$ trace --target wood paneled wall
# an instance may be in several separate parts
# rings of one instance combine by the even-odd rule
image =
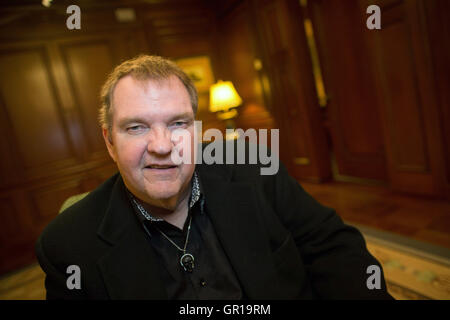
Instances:
[[[99,33],[64,36],[47,34],[47,39],[29,39],[29,34],[16,34],[17,38],[4,40],[0,45],[0,126],[2,162],[0,170],[0,197],[2,201],[1,219],[9,222],[1,225],[0,272],[4,272],[30,261],[35,240],[45,226],[56,216],[62,203],[71,195],[92,190],[115,171],[115,166],[108,156],[97,120],[99,88],[115,64],[139,47],[139,37],[134,36],[140,31],[131,29],[113,33]],[[3,29],[3,39],[8,38],[9,34]]]
[[[65,23],[68,16],[65,11],[70,2],[60,0],[49,9],[23,0],[17,3],[1,7],[0,18],[0,146],[1,155],[0,164],[0,274],[32,262],[34,258],[34,243],[43,229],[57,214],[61,205],[69,196],[92,190],[117,170],[107,153],[98,123],[99,90],[107,75],[119,62],[141,53],[159,54],[172,58],[200,55],[212,55],[212,43],[209,35],[213,27],[212,13],[203,1],[189,1],[148,4],[136,1],[124,1],[118,4],[107,1],[80,1],[81,13],[81,30],[68,30]],[[120,5],[133,8],[137,19],[127,23],[118,23],[113,12]]]
[[[448,118],[450,85],[448,76],[450,52],[446,39],[449,33],[448,3],[441,0],[326,1],[322,0],[299,1],[295,0],[230,1],[222,1],[215,9],[219,14],[221,28],[229,35],[224,35],[224,44],[236,49],[222,48],[226,69],[244,91],[252,81],[251,57],[261,57],[270,85],[265,103],[281,133],[281,156],[292,174],[299,179],[322,181],[330,177],[331,164],[330,154],[334,154],[339,175],[381,181],[396,191],[449,198],[449,143]],[[328,99],[325,108],[319,108],[313,75],[313,59],[310,55],[303,22],[310,18],[315,33],[319,62]],[[366,26],[366,9],[372,3],[381,7],[382,30],[369,30]],[[247,42],[253,43],[252,49]]]

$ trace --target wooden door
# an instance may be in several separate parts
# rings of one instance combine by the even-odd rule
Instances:
[[[382,115],[390,183],[395,190],[412,193],[444,197],[446,181],[446,171],[444,159],[444,139],[439,117],[437,97],[439,88],[434,80],[433,65],[431,53],[431,46],[439,46],[439,43],[430,43],[429,32],[426,23],[425,7],[428,1],[420,0],[401,1],[386,0],[374,2],[381,7],[382,17],[382,27],[380,32],[371,33],[370,42],[376,73],[377,93],[381,99],[380,110]],[[362,1],[362,5],[368,2]]]
[[[331,174],[328,149],[325,131],[322,125],[318,101],[315,93],[312,69],[306,43],[305,35],[303,31],[301,14],[297,2],[283,0],[254,1],[253,6],[256,12],[256,20],[265,62],[269,75],[271,87],[271,110],[280,128],[280,152],[281,158],[292,175],[296,178],[319,182],[328,179]]]
[[[323,75],[325,91],[328,99],[324,111],[332,143],[331,147],[336,167],[335,178],[354,178],[383,181],[387,180],[386,156],[379,107],[381,101],[377,94],[376,89],[374,71],[371,64],[367,38],[372,31],[366,28],[366,10],[355,1],[328,0],[324,1],[308,1],[308,6],[302,7],[304,16],[312,21],[314,36],[317,42],[319,61]]]
[[[325,85],[329,98],[327,109],[332,140],[339,174],[366,179],[386,180],[394,190],[425,195],[444,196],[446,187],[446,172],[443,149],[445,144],[439,114],[437,99],[439,87],[435,84],[431,48],[439,44],[430,42],[426,18],[426,7],[430,2],[422,0],[399,1],[395,0],[365,1],[313,0],[309,2],[307,10],[312,20],[317,36],[320,60],[323,67]],[[367,7],[374,4],[381,8],[381,30],[369,30],[365,24],[369,16],[366,12]]]

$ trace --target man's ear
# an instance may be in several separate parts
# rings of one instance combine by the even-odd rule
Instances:
[[[111,135],[110,134],[110,130],[109,130],[106,128],[102,128],[102,131],[103,137],[109,153],[114,162],[116,162],[116,157],[115,148],[113,144]]]

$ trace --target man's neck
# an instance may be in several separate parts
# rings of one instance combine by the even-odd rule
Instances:
[[[164,220],[168,223],[172,224],[182,230],[187,218],[189,205],[188,203],[190,198],[191,188],[190,186],[183,194],[179,199],[172,200],[173,205],[170,202],[160,203],[156,205],[140,201],[141,203],[146,210],[153,216]]]

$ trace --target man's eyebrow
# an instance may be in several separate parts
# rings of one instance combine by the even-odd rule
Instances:
[[[175,115],[169,119],[169,122],[177,119],[189,119],[194,118],[192,113],[188,112],[184,112],[186,113],[180,113],[182,114]]]
[[[119,127],[123,127],[131,123],[144,123],[146,120],[144,118],[136,117],[128,117],[121,119],[118,124]],[[186,113],[177,114],[171,117],[170,117],[168,122],[171,122],[178,119],[194,119],[193,115],[189,112],[184,112]]]
[[[135,117],[126,117],[128,118],[121,119],[119,122],[119,127],[122,127],[128,124],[133,123],[141,123],[145,121],[141,118]]]

